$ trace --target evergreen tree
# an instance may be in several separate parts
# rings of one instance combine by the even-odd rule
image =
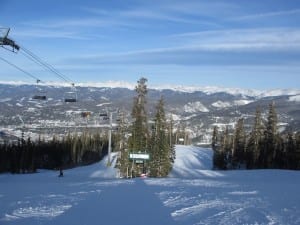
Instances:
[[[245,155],[246,139],[246,135],[244,129],[244,119],[242,118],[240,119],[239,119],[236,125],[234,137],[233,156],[233,167],[235,167],[240,168],[245,162]]]
[[[300,132],[298,132],[297,134],[296,132],[295,139],[295,159],[296,169],[298,169],[299,171],[300,167]]]
[[[171,155],[171,150],[167,133],[166,118],[165,119],[164,102],[162,97],[158,103],[156,109],[155,122],[152,131],[151,146],[150,153],[151,157],[150,162],[150,176],[157,177],[163,177],[167,176],[172,167],[170,155]]]
[[[122,177],[128,177],[129,175],[129,167],[130,165],[128,152],[127,148],[126,135],[126,131],[127,129],[125,121],[125,116],[123,112],[120,112],[119,114],[118,123],[118,127],[117,138],[119,143],[118,144],[119,156],[117,165],[119,169],[121,178]]]
[[[137,94],[137,95],[134,99],[132,114],[133,121],[132,128],[132,137],[131,135],[128,145],[129,143],[129,151],[134,153],[139,152],[147,152],[148,150],[148,142],[149,138],[148,123],[147,112],[145,107],[147,102],[146,100],[147,88],[147,84],[146,86],[147,79],[145,78],[141,78],[138,82],[138,83],[135,90]],[[137,174],[143,173],[142,169],[144,169],[139,165],[134,164],[134,161],[132,161],[132,165],[131,170],[132,173]],[[144,164],[143,167],[145,166]]]
[[[276,155],[276,148],[277,142],[276,144],[277,136],[277,123],[278,119],[277,118],[277,114],[275,108],[275,104],[274,102],[269,105],[269,111],[268,115],[266,128],[265,133],[265,156],[264,163],[265,161],[264,167],[267,168],[272,168],[274,165],[274,159]]]
[[[276,138],[275,143],[276,141],[275,150],[275,154],[274,156],[272,168],[283,169],[285,165],[286,152],[285,151],[284,142],[283,137],[278,134],[277,136],[276,134]]]
[[[256,110],[256,111],[253,128],[250,134],[250,136],[249,140],[247,144],[246,153],[246,165],[248,169],[257,168],[259,163],[258,160],[259,160],[260,150],[260,144],[263,137],[263,125],[261,115],[261,111],[259,107]]]
[[[296,142],[292,133],[290,131],[287,136],[286,145],[286,166],[284,166],[288,169],[297,169],[297,163],[296,146]]]
[[[216,125],[213,130],[212,139],[212,150],[215,152],[217,150],[218,140],[218,128]]]
[[[219,135],[218,128],[219,127],[215,126],[213,131],[212,138],[213,159],[213,168],[216,169],[225,169],[225,154],[222,148],[221,143],[223,139],[222,136],[220,139]]]
[[[223,136],[223,141],[222,152],[224,152],[224,168],[227,169],[232,168],[232,145],[233,145],[231,136],[230,135],[228,125],[225,130],[224,137]]]
[[[147,149],[148,133],[148,125],[146,108],[145,107],[147,102],[146,99],[147,90],[147,86],[146,84],[147,80],[146,78],[142,78],[138,81],[138,85],[137,85],[135,90],[137,94],[137,95],[134,99],[134,101],[132,113],[133,122],[132,129],[132,140],[130,143],[130,149],[134,151],[139,151]]]
[[[168,130],[169,138],[169,145],[171,149],[170,156],[170,160],[173,164],[175,162],[176,156],[176,152],[174,143],[173,130],[173,125],[174,127],[173,123],[174,123],[172,116],[170,117],[169,128],[169,132]]]

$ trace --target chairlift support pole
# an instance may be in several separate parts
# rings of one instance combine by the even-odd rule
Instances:
[[[22,123],[22,129],[21,136],[22,142],[25,141],[24,136],[25,124],[21,116],[22,115],[17,114],[19,115],[17,115],[19,119]]]
[[[111,145],[112,139],[111,141],[112,137],[112,117],[113,113],[111,112],[110,111],[109,120],[109,136],[108,151],[108,161],[107,166],[109,166],[110,168],[111,164]]]

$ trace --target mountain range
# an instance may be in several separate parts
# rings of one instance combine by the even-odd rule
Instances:
[[[76,84],[76,92],[71,86],[54,83],[35,85],[22,82],[0,82],[0,127],[2,132],[9,133],[15,136],[20,136],[22,128],[29,137],[37,137],[37,134],[48,134],[58,133],[62,134],[68,130],[73,129],[79,131],[83,129],[97,129],[108,125],[99,115],[103,113],[116,112],[117,109],[122,112],[127,121],[131,121],[131,111],[135,94],[135,84],[124,82],[90,83]],[[175,124],[174,129],[183,129],[195,143],[210,143],[212,128],[216,125],[223,129],[227,126],[233,128],[237,120],[242,117],[245,119],[245,128],[249,131],[252,125],[256,108],[260,107],[264,119],[267,119],[268,105],[274,101],[278,116],[278,126],[280,131],[290,130],[299,131],[300,125],[300,89],[252,90],[237,88],[170,86],[166,85],[162,86],[148,86],[147,105],[149,120],[154,116],[156,104],[162,95],[164,99],[167,119],[173,118]],[[73,103],[65,103],[64,98],[71,94],[77,101]],[[46,95],[46,101],[31,99],[35,95]],[[82,112],[89,112],[89,117],[84,117]],[[113,118],[117,119],[117,113],[113,113]]]

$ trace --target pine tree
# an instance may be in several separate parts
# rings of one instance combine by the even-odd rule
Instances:
[[[299,171],[300,167],[300,132],[297,132],[295,136],[295,159],[296,169],[298,169]]]
[[[235,167],[240,168],[245,162],[245,153],[246,141],[246,137],[244,129],[244,119],[242,118],[240,119],[239,119],[236,125],[234,137],[233,156],[233,167]]]
[[[132,135],[128,143],[129,145],[129,151],[134,153],[141,152],[148,152],[149,138],[148,123],[147,112],[145,107],[147,102],[146,100],[147,88],[147,84],[146,86],[147,79],[145,78],[140,78],[137,85],[135,90],[137,94],[137,95],[134,99],[132,114],[133,121],[132,128]],[[135,165],[133,160],[132,162],[131,173],[137,174],[145,172],[143,171],[142,171],[145,165],[144,164],[142,169],[140,165]]]
[[[173,124],[174,122],[172,116],[170,117],[169,128],[169,132],[168,130],[169,136],[169,145],[171,149],[170,156],[170,160],[173,164],[175,162],[176,156],[176,152],[174,143],[173,130]]]
[[[258,168],[259,163],[260,149],[261,148],[260,144],[263,137],[263,125],[261,115],[261,111],[259,107],[256,110],[256,111],[253,128],[251,132],[249,140],[247,144],[246,153],[246,165],[248,169],[257,168]]]
[[[150,164],[150,176],[157,177],[163,177],[167,176],[171,169],[171,161],[170,157],[171,153],[171,149],[169,143],[169,138],[168,140],[166,121],[164,107],[164,102],[162,97],[158,103],[156,109],[155,122],[152,131],[151,146],[150,153],[151,157]]]
[[[224,152],[224,169],[227,169],[232,168],[232,145],[233,145],[232,141],[232,137],[230,135],[228,125],[225,130],[223,141],[222,151]]]
[[[276,138],[275,143],[276,141],[275,149],[275,153],[273,161],[273,165],[272,168],[283,169],[285,164],[286,152],[285,153],[284,141],[283,137],[278,134],[277,136],[276,134]]]
[[[134,101],[132,113],[133,122],[132,129],[132,139],[130,149],[134,151],[140,151],[146,149],[147,149],[148,133],[148,125],[146,108],[145,107],[147,102],[146,100],[147,88],[146,84],[147,80],[146,78],[142,78],[138,81],[138,85],[136,87],[137,96],[134,99]]]
[[[265,156],[264,163],[265,161],[264,167],[266,168],[270,168],[274,167],[274,160],[276,156],[276,148],[277,142],[276,144],[277,136],[277,132],[278,134],[277,127],[277,123],[278,119],[277,118],[277,114],[275,108],[275,104],[273,101],[269,106],[269,111],[268,115],[266,128],[265,133]]]
[[[119,145],[118,143],[119,156],[117,165],[119,169],[120,173],[120,177],[126,177],[126,179],[129,175],[129,167],[130,165],[128,152],[127,148],[126,135],[126,130],[127,128],[125,122],[125,117],[123,112],[121,112],[119,113],[118,124],[118,134],[117,132],[118,139]]]
[[[215,152],[217,150],[218,140],[218,128],[216,125],[213,130],[212,139],[212,150]]]
[[[297,169],[297,164],[296,147],[296,142],[292,133],[290,131],[287,136],[286,145],[286,168],[289,169]]]
[[[218,128],[219,127],[215,126],[213,131],[212,138],[213,159],[213,168],[216,169],[225,169],[225,154],[222,148],[221,142],[224,140],[222,135],[221,138],[219,134]]]

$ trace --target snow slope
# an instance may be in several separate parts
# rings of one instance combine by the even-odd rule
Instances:
[[[61,178],[57,177],[58,172],[42,170],[35,174],[18,175],[0,174],[0,225],[12,224],[17,225],[53,224],[60,225],[100,225],[185,225],[220,224],[300,224],[300,197],[298,193],[300,186],[300,173],[296,171],[270,170],[236,171],[211,171],[212,150],[190,146],[176,146],[177,157],[170,177],[159,179],[117,179],[117,170],[107,166],[107,158],[97,164],[63,171],[65,176]],[[116,154],[112,154],[113,164],[116,160]]]

